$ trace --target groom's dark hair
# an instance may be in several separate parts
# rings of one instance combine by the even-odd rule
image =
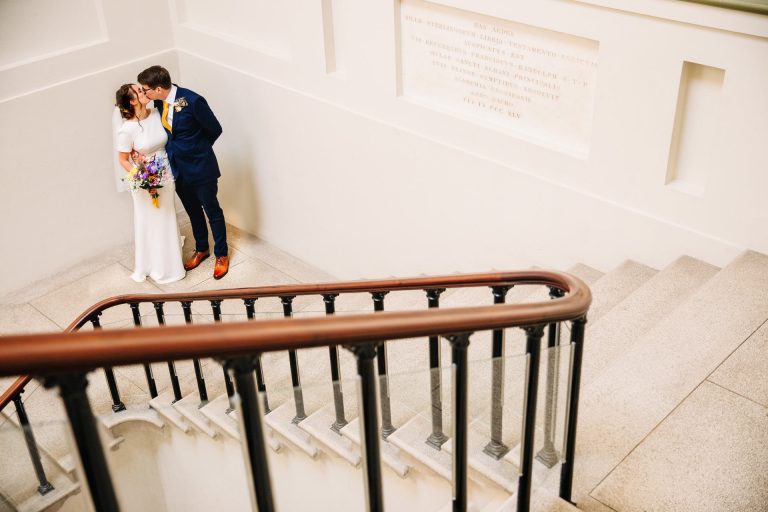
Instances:
[[[169,72],[161,66],[156,65],[143,70],[137,77],[137,81],[141,84],[149,86],[151,88],[161,87],[164,89],[170,89],[172,86],[171,78]]]

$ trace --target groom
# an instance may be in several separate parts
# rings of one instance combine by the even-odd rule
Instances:
[[[169,72],[161,66],[152,66],[139,73],[137,80],[148,98],[153,101],[162,114],[162,123],[168,135],[166,149],[173,174],[176,181],[176,191],[190,219],[196,246],[195,254],[183,264],[187,271],[195,268],[210,255],[206,215],[214,238],[214,252],[216,259],[213,277],[220,280],[227,273],[229,265],[224,214],[217,200],[218,179],[221,175],[212,146],[222,132],[222,128],[205,99],[193,91],[172,84]]]

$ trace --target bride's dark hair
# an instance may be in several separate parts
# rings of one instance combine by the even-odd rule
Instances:
[[[136,99],[136,95],[132,88],[132,84],[123,84],[116,92],[116,101],[115,105],[119,110],[123,119],[129,119],[135,116],[135,110],[133,105],[130,104],[131,100]]]

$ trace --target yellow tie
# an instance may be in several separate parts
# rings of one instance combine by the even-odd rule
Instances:
[[[163,110],[161,118],[162,125],[170,132],[172,132],[172,129],[170,125],[167,120],[169,104],[165,101],[163,101]]]

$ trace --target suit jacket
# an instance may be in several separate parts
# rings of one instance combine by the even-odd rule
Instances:
[[[184,184],[196,185],[217,180],[220,175],[218,164],[212,146],[222,132],[222,128],[205,99],[193,91],[177,86],[176,100],[177,105],[182,98],[186,101],[187,105],[179,110],[174,110],[170,132],[166,129],[168,140],[166,148],[173,175],[179,181]],[[162,101],[156,100],[155,107],[162,113],[163,106]],[[174,107],[169,104],[169,109]]]

